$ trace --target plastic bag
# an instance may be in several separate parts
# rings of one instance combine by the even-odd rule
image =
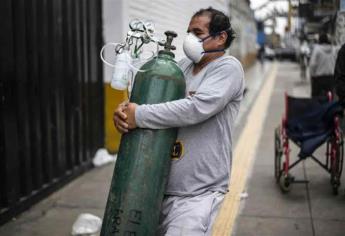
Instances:
[[[116,160],[117,155],[113,155],[109,154],[107,150],[105,149],[99,149],[96,153],[96,154],[92,161],[94,166],[96,166],[96,167],[104,165],[111,162],[115,162]]]
[[[102,223],[102,220],[98,217],[94,215],[87,213],[82,213],[84,214],[80,214],[75,222],[72,227],[72,232],[70,233],[74,236],[96,236],[99,231],[100,231]]]

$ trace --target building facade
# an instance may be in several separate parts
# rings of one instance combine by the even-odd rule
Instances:
[[[245,67],[249,66],[255,61],[256,57],[257,48],[256,43],[257,32],[256,28],[256,24],[254,16],[254,13],[250,7],[250,0],[231,0],[229,4],[230,8],[230,15],[232,24],[234,29],[236,33],[236,38],[233,45],[230,49],[230,54],[233,55],[239,59]]]

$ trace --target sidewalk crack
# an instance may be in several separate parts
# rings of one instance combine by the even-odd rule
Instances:
[[[60,208],[77,209],[103,209],[102,207],[89,205],[83,205],[71,204],[61,203],[57,203],[53,206],[56,208]]]
[[[311,224],[313,235],[313,236],[317,235],[315,233],[315,228],[313,216],[312,209],[312,207],[310,195],[309,185],[310,184],[306,183],[306,189],[307,199],[309,211]],[[308,180],[305,166],[305,161],[302,162],[303,166],[304,177],[307,181],[307,178]]]

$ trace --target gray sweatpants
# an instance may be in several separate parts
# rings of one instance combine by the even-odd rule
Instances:
[[[157,232],[157,236],[208,236],[212,234],[212,227],[221,204],[224,198],[224,194],[219,192],[206,192],[200,195],[191,197],[169,196],[165,197],[162,204],[162,209],[160,217],[160,224]]]

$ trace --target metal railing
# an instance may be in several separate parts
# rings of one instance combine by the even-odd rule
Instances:
[[[0,224],[6,221],[55,190],[65,182],[78,175],[90,167],[91,159],[97,148],[103,146],[104,137],[102,64],[98,57],[100,48],[102,44],[102,34],[101,1],[65,0],[5,0],[0,2],[1,36],[1,45],[0,98]]]

